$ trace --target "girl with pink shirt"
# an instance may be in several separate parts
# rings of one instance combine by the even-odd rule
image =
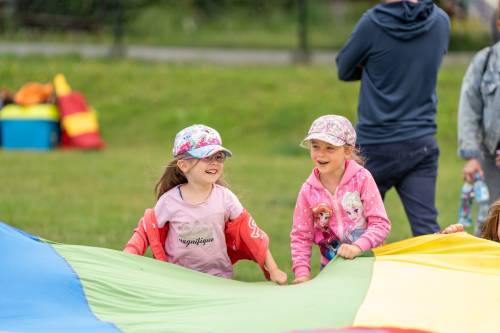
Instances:
[[[362,161],[355,147],[356,133],[350,121],[344,117],[336,115],[326,115],[315,120],[301,146],[309,149],[314,166],[312,173],[303,185],[298,196],[294,213],[291,241],[292,260],[295,277],[294,283],[301,283],[310,280],[310,270],[311,248],[313,243],[319,246],[321,254],[321,267],[324,267],[336,254],[349,260],[359,256],[362,252],[381,245],[386,238],[391,228],[379,191],[370,172],[362,166]]]
[[[268,237],[255,223],[251,216],[246,212],[236,196],[228,189],[221,179],[226,158],[233,154],[223,146],[219,133],[212,128],[202,125],[194,125],[180,131],[175,138],[173,153],[174,158],[169,164],[156,186],[157,202],[153,210],[147,211],[125,248],[126,252],[143,255],[149,245],[155,258],[198,271],[221,277],[232,278],[233,274],[232,264],[240,259],[250,259],[259,263],[267,278],[279,284],[287,283],[287,275],[278,268],[268,248]]]

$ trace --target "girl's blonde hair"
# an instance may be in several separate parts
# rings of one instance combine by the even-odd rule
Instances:
[[[177,165],[179,159],[175,158],[169,162],[164,171],[158,182],[156,183],[155,188],[156,200],[158,200],[163,194],[167,192],[171,189],[179,185],[183,184],[188,183],[187,178]],[[228,187],[227,183],[221,178],[216,181],[216,184],[226,187]]]
[[[361,154],[359,149],[353,146],[351,146],[352,148],[351,159],[355,161],[359,164],[363,166],[364,166],[365,162],[365,159]]]
[[[498,242],[500,241],[498,234],[499,223],[500,217],[500,199],[494,202],[491,206],[489,210],[489,214],[486,220],[483,225],[481,232],[481,236],[482,238]]]

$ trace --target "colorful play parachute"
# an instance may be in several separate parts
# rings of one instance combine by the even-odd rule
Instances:
[[[391,327],[437,332],[495,332],[499,331],[500,295],[500,244],[484,240],[465,234],[420,236],[376,249],[373,254],[350,261],[337,258],[309,283],[281,287],[268,283],[250,283],[224,279],[188,270],[178,266],[113,250],[93,247],[58,244],[42,240],[0,222],[0,332],[208,332],[260,332],[334,332],[336,328],[344,332],[365,332],[364,329],[346,329],[352,326]],[[378,328],[375,332],[390,332]]]

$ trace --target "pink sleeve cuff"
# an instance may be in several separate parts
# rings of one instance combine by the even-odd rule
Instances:
[[[300,266],[295,269],[294,270],[295,276],[296,278],[306,276],[310,276],[310,269],[308,267],[304,266]]]
[[[366,238],[361,237],[356,241],[352,244],[359,246],[362,251],[366,251],[372,248],[372,246],[370,240]]]

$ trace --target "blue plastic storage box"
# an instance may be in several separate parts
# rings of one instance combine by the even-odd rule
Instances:
[[[26,107],[13,104],[5,106],[0,112],[1,140],[4,149],[13,150],[17,149],[46,150],[51,149],[58,144],[60,131],[59,124],[59,114],[55,105],[49,104],[38,104]]]

